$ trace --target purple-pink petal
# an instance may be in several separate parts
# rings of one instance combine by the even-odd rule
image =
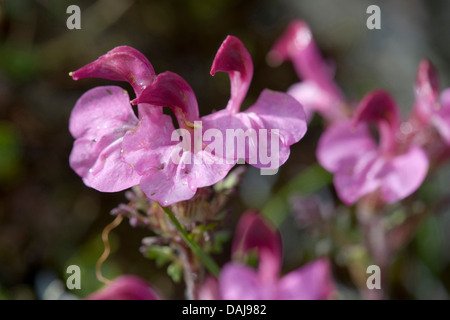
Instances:
[[[237,38],[233,36],[228,36],[224,41],[218,51],[213,62],[210,74],[214,76],[215,73],[219,71],[228,73],[230,78],[231,86],[231,97],[226,108],[233,113],[238,113],[242,103],[247,93],[253,74],[253,63],[250,54],[241,41]]]
[[[223,300],[269,300],[273,299],[272,294],[273,289],[270,287],[275,285],[275,283],[267,284],[262,283],[257,273],[250,267],[236,263],[227,263],[222,269],[219,279],[219,291]]]
[[[365,122],[367,123],[372,122],[378,124],[382,122],[388,123],[391,128],[396,129],[398,128],[400,120],[400,112],[395,102],[389,94],[382,90],[375,90],[366,95],[361,101],[356,110],[353,119],[355,125],[361,122]]]
[[[255,104],[250,107],[246,111],[233,114],[227,110],[223,110],[213,113],[202,118],[204,128],[208,129],[212,128],[221,131],[224,138],[224,142],[221,154],[224,158],[236,161],[240,158],[244,158],[247,163],[259,168],[276,169],[283,164],[288,159],[290,152],[290,146],[300,140],[306,132],[307,128],[306,118],[302,106],[294,99],[286,94],[265,89],[261,94]],[[245,141],[227,135],[227,130],[239,131],[247,135]],[[244,143],[238,143],[244,141]]]
[[[131,164],[140,175],[144,175],[149,171],[164,167],[164,158],[167,153],[167,147],[175,143],[171,141],[171,136],[175,129],[172,122],[172,118],[168,115],[162,114],[156,114],[152,115],[147,115],[142,118],[134,129],[127,132],[124,136],[122,146],[123,150],[122,154],[125,161]]]
[[[194,93],[192,89],[182,77],[170,71],[166,71],[166,72],[159,74],[153,83],[140,94],[132,103],[144,103],[163,107],[166,106],[171,108],[177,117],[181,127],[192,125],[193,122],[199,119],[199,114],[197,101]]]
[[[284,60],[290,59],[293,63],[295,69],[302,80],[306,80],[314,82],[336,101],[343,103],[344,99],[340,90],[333,79],[333,70],[323,59],[315,42],[311,31],[306,23],[299,20],[294,20],[288,27],[284,34],[276,42],[269,54],[269,58],[275,63],[280,63]],[[339,112],[342,114],[342,105],[339,105]],[[332,110],[334,112],[338,110]]]
[[[282,145],[289,146],[299,141],[305,134],[307,129],[306,118],[304,111],[301,105],[287,94],[267,89],[263,90],[255,104],[250,107],[244,112],[252,118],[259,118],[261,122],[257,129],[279,130],[280,142]]]
[[[203,145],[197,150],[190,132],[186,130],[183,142],[179,142],[180,135],[175,129],[169,116],[163,114],[143,117],[137,127],[126,134],[123,141],[123,158],[131,164],[142,177],[140,181],[140,187],[149,198],[165,206],[181,201],[190,199],[195,195],[197,188],[213,185],[225,177],[234,164],[228,164],[220,157],[212,155],[208,150],[203,149]],[[172,141],[172,137],[177,138]]]
[[[381,196],[386,203],[391,203],[405,198],[417,190],[423,182],[426,176],[428,170],[429,162],[426,154],[422,148],[415,146],[410,146],[406,152],[395,156],[388,163],[388,169],[385,173],[381,185]]]
[[[423,122],[427,123],[435,110],[437,104],[439,99],[439,81],[437,71],[429,60],[423,59],[419,64],[416,80],[415,87],[415,103],[414,107],[417,115]]]
[[[440,108],[437,110],[435,110],[435,114],[433,115],[431,120],[439,132],[446,143],[450,145],[450,88],[445,90],[441,93],[440,100]]]
[[[368,194],[376,190],[381,186],[382,182],[383,173],[385,169],[386,162],[384,160],[375,150],[361,155],[360,157],[346,160],[342,163],[342,167],[334,174],[334,184],[337,193],[341,200],[347,205],[352,205],[363,196]]]
[[[158,295],[153,288],[150,287],[147,282],[140,278],[135,276],[128,275],[124,275],[117,278],[112,281],[103,288],[98,291],[93,293],[86,298],[86,300],[158,300],[160,299]]]
[[[341,108],[342,101],[336,100],[335,96],[324,90],[313,81],[307,80],[292,85],[286,92],[293,97],[303,106],[306,116],[307,121],[309,122],[313,116],[314,112],[317,112],[329,121],[332,122],[344,121],[346,117]]]
[[[395,102],[389,94],[382,90],[375,90],[365,96],[358,106],[353,117],[353,125],[363,122],[364,123],[375,123],[377,126],[379,134],[379,148],[384,152],[391,153],[395,151],[396,145],[396,135],[400,125],[400,112]]]
[[[140,177],[131,166],[122,160],[122,140],[127,131],[134,128],[138,122],[130,105],[128,94],[121,87],[111,86],[94,88],[86,92],[77,102],[71,114],[69,122],[69,129],[75,140],[69,161],[73,170],[83,178],[84,183],[88,186],[103,192],[113,192],[122,190],[138,184]]]
[[[323,300],[331,298],[334,291],[334,284],[332,278],[329,261],[324,258],[311,262],[288,274],[283,277],[278,281],[276,293],[276,299],[281,300]]]
[[[130,83],[137,94],[140,94],[147,86],[151,84],[156,76],[153,68],[151,64],[144,55],[134,48],[126,46],[119,46],[110,51],[96,60],[70,74],[74,80],[86,78],[99,78],[117,81],[126,81]]]
[[[150,199],[156,201],[165,206],[192,198],[195,194],[198,188],[209,186],[223,180],[233,165],[224,164],[218,163],[220,159],[214,158],[205,161],[205,158],[210,156],[209,152],[202,151],[195,153],[185,150],[180,150],[181,155],[179,163],[175,163],[172,159],[173,146],[168,146],[163,163],[161,167],[151,170],[144,174],[140,182],[140,187]]]
[[[334,173],[344,167],[352,166],[358,158],[367,153],[375,151],[377,147],[370,134],[369,128],[364,124],[360,124],[354,127],[350,121],[334,124],[324,132],[320,138],[317,150],[317,157],[319,162],[324,168],[333,173]]]
[[[211,276],[207,276],[205,280],[198,290],[197,294],[198,298],[198,300],[220,300],[221,296],[219,290],[219,284],[217,279]]]
[[[281,268],[282,256],[281,238],[278,231],[260,216],[260,214],[254,211],[247,211],[240,219],[235,232],[232,249],[233,256],[238,257],[243,255],[252,249],[257,249],[259,260],[259,272],[260,280],[265,283],[268,283],[277,278]]]

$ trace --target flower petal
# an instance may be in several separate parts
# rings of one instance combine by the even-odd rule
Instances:
[[[75,140],[70,157],[70,164],[74,171],[81,176],[86,185],[103,192],[113,192],[122,190],[138,184],[140,177],[130,165],[123,161],[121,153],[123,137],[127,131],[135,127],[138,122],[129,103],[129,98],[127,93],[119,87],[113,86],[95,88],[88,91],[78,100],[71,114],[69,122],[69,129]]]
[[[193,127],[193,122],[199,119],[199,114],[197,101],[194,93],[192,89],[182,77],[172,72],[166,71],[166,72],[159,74],[151,86],[147,87],[132,103],[145,103],[162,107],[167,106],[171,108],[176,116],[181,127]]]
[[[86,300],[158,300],[160,299],[157,293],[142,279],[135,276],[128,275],[124,275],[117,278],[103,288],[96,292],[86,297]]]
[[[127,163],[132,164],[136,171],[141,175],[145,175],[148,171],[163,167],[165,165],[163,160],[168,148],[175,143],[171,139],[172,134],[175,130],[170,116],[163,114],[149,114],[142,118],[136,128],[127,132],[124,137],[122,145],[123,151],[123,157]]]
[[[258,212],[252,211],[247,211],[240,219],[235,232],[232,249],[233,256],[237,257],[241,257],[247,253],[250,249],[257,249],[259,258],[259,269],[258,273],[260,280],[264,283],[268,283],[277,279],[280,271],[282,259],[282,255],[281,238],[279,232],[271,226],[268,222],[264,220]]]
[[[170,116],[165,115],[157,115],[142,118],[138,127],[125,135],[123,143],[123,157],[128,163],[132,164],[137,172],[143,176],[140,182],[141,188],[151,200],[157,201],[164,206],[192,198],[196,192],[197,188],[213,185],[225,177],[234,164],[226,164],[222,158],[212,155],[206,148],[197,150],[189,131],[184,129],[181,133],[174,129]],[[183,135],[180,143],[180,135]]]
[[[126,81],[130,83],[137,94],[140,94],[145,87],[151,84],[156,76],[152,66],[145,56],[136,49],[126,46],[119,46],[98,58],[97,60],[79,69],[71,74],[74,80],[93,77],[118,81]]]
[[[442,137],[446,142],[446,143],[450,145],[450,88],[445,90],[441,93],[440,100],[440,109],[436,110],[431,119],[431,121],[437,129]]]
[[[359,158],[348,159],[343,162],[341,168],[334,174],[334,185],[339,198],[347,205],[352,205],[363,196],[368,194],[376,190],[381,186],[383,178],[386,172],[386,163],[383,158],[379,156],[378,152],[374,151],[363,154]]]
[[[196,194],[197,187],[189,184],[189,172],[184,165],[178,165],[169,160],[165,164],[162,170],[157,169],[147,172],[140,181],[140,186],[142,190],[151,200],[156,201],[162,206],[166,206],[192,198]]]
[[[265,286],[260,281],[258,276],[254,270],[249,267],[235,263],[227,263],[222,269],[219,279],[219,286],[220,294],[223,300],[267,300],[271,299],[270,290],[265,290]]]
[[[220,300],[221,298],[219,290],[219,286],[218,281],[215,277],[207,276],[205,280],[201,286],[198,291],[198,300]]]
[[[203,157],[207,156],[201,152],[194,154],[189,151],[180,151],[172,147],[168,148],[163,161],[164,165],[159,168],[148,171],[141,180],[140,184],[141,188],[150,199],[159,202],[163,207],[171,204],[190,199],[194,196],[198,188],[209,186],[223,180],[233,165],[222,164],[215,162],[215,159],[209,159],[212,163],[208,164]],[[173,160],[173,153],[183,152],[182,153],[178,162]]]
[[[280,63],[284,60],[290,59],[293,63],[296,71],[301,79],[311,81],[315,83],[324,91],[336,101],[344,101],[342,94],[333,79],[333,73],[331,68],[323,59],[315,42],[311,31],[307,24],[300,20],[295,20],[290,24],[285,32],[277,41],[269,53],[269,59],[276,64]]]
[[[299,141],[305,134],[307,129],[306,118],[302,105],[285,93],[278,92],[264,89],[255,103],[243,113],[260,118],[263,124],[257,129],[278,129],[280,133],[281,144],[289,146]]]
[[[375,90],[365,96],[356,109],[353,119],[354,126],[361,122],[369,123],[372,122],[377,124],[380,137],[380,149],[386,152],[390,153],[394,152],[396,145],[396,134],[400,125],[400,112],[398,107],[395,102],[389,94],[382,90]]]
[[[329,261],[323,258],[309,263],[296,270],[289,273],[279,280],[277,288],[277,299],[282,300],[318,300],[329,299],[334,291],[334,286],[331,273]]]
[[[367,153],[376,150],[376,145],[370,134],[368,127],[363,124],[353,127],[350,121],[338,123],[328,128],[321,136],[318,144],[317,153],[317,158],[319,162],[324,168],[333,173],[334,173],[342,169],[351,163],[354,163],[358,158]]]
[[[389,169],[385,174],[381,187],[381,195],[386,203],[392,203],[403,199],[410,195],[418,189],[424,180],[428,170],[429,162],[426,154],[422,148],[415,146],[411,146],[406,153],[398,155],[389,161],[388,167]]]
[[[213,62],[210,74],[214,76],[217,71],[227,72],[229,75],[231,83],[231,97],[226,108],[233,113],[238,112],[243,101],[247,93],[253,73],[253,63],[250,54],[241,41],[237,38],[233,36],[228,36],[224,41],[218,51]]]
[[[357,108],[355,112],[354,119],[354,124],[357,124],[361,122],[372,122],[377,123],[384,122],[388,123],[390,127],[395,128],[399,126],[400,119],[400,115],[399,110],[395,102],[390,95],[386,92],[382,90],[375,90],[366,95],[360,103]]]
[[[437,71],[429,60],[424,59],[420,63],[418,68],[415,86],[415,103],[414,107],[417,114],[423,121],[427,122],[434,111],[439,97],[439,81]]]
[[[302,107],[297,101],[286,94],[265,89],[260,95],[255,104],[239,115],[246,116],[250,119],[252,126],[258,133],[258,159],[257,163],[253,164],[255,167],[262,168],[276,169],[288,159],[290,152],[290,146],[302,139],[306,132],[307,128],[306,116]],[[272,138],[278,139],[279,150],[274,150],[276,154],[272,154]],[[270,163],[263,163],[262,154],[269,155],[269,150],[271,150],[270,155]],[[270,136],[262,134],[265,129]],[[263,145],[263,139],[267,141]],[[250,147],[250,155],[252,151]]]
[[[288,159],[290,152],[290,146],[300,140],[306,132],[306,118],[302,106],[294,99],[286,94],[265,89],[261,94],[255,104],[244,112],[232,114],[227,110],[221,110],[206,116],[202,118],[204,130],[215,129],[219,130],[224,138],[224,142],[221,156],[225,159],[235,159],[244,158],[247,163],[259,168],[276,169]]]
[[[324,90],[313,81],[308,80],[306,81],[300,82],[293,85],[288,89],[287,93],[293,97],[299,102],[301,103],[305,111],[305,112],[308,123],[313,116],[313,112],[318,112],[321,116],[325,118],[330,122],[336,122],[345,120],[346,118],[340,107],[342,102],[340,100],[336,100],[335,96],[331,95],[326,91]]]

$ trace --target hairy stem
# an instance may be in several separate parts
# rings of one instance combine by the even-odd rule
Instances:
[[[178,220],[169,207],[162,207],[162,208],[169,218],[173,223],[179,232],[181,237],[198,258],[202,261],[209,272],[213,275],[217,277],[220,273],[220,269],[216,263],[212,259],[209,255],[205,253],[195,241],[193,241],[185,229]]]

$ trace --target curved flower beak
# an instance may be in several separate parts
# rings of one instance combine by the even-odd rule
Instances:
[[[363,122],[368,123],[375,123],[378,127],[380,135],[380,149],[391,153],[394,150],[395,146],[396,133],[400,124],[400,115],[399,110],[395,102],[387,92],[380,90],[375,90],[365,96],[356,109],[353,121],[353,125],[355,128],[358,124]]]
[[[300,20],[295,20],[290,23],[283,35],[280,37],[267,56],[272,65],[278,65],[285,61],[290,59],[292,60],[296,59],[297,55],[301,53],[309,54],[314,53],[319,54],[314,42],[311,31],[306,23]],[[307,49],[309,45],[309,49],[317,50],[317,52],[308,52]]]
[[[75,80],[86,78],[99,78],[117,81],[126,81],[131,84],[137,95],[139,95],[147,86],[151,84],[156,76],[155,72],[151,64],[144,55],[137,50],[127,46],[119,46],[103,55],[96,60],[90,63],[74,72],[68,74]]]
[[[420,112],[426,115],[431,113],[433,109],[437,108],[439,106],[438,102],[439,94],[439,81],[436,69],[429,60],[424,59],[420,63],[418,68],[415,86],[416,106]]]
[[[233,113],[239,112],[240,107],[247,93],[253,74],[253,63],[250,54],[241,41],[237,38],[233,36],[228,36],[224,41],[218,51],[213,62],[210,73],[213,77],[217,71],[226,72],[229,74],[231,85],[231,97],[226,108]]]
[[[281,238],[279,233],[255,211],[248,211],[241,217],[237,226],[233,242],[232,251],[234,257],[241,258],[249,251],[253,249],[257,249],[259,260],[259,275],[261,279],[268,282],[277,278],[280,271],[282,260],[282,253]]]
[[[136,99],[131,102],[134,104],[141,103],[145,103],[162,107],[166,106],[172,109],[178,120],[180,127],[185,128],[193,128],[194,121],[199,120],[199,114],[197,101],[194,92],[187,82],[179,75],[169,71],[159,74],[151,86],[147,87]]]
[[[315,42],[311,31],[307,24],[300,20],[294,20],[288,27],[285,32],[277,41],[267,56],[268,63],[275,66],[286,60],[291,60],[298,75],[303,81],[294,88],[291,88],[289,94],[291,94],[308,109],[316,110],[331,121],[336,121],[336,119],[346,119],[346,112],[344,108],[344,97],[339,88],[333,79],[334,75],[334,69],[323,58]]]

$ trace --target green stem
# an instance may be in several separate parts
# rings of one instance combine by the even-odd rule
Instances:
[[[193,252],[198,256],[210,273],[217,277],[220,273],[220,269],[216,263],[212,259],[209,255],[205,253],[195,241],[193,241],[185,229],[178,220],[169,207],[161,207],[173,223],[179,232],[182,238]]]

